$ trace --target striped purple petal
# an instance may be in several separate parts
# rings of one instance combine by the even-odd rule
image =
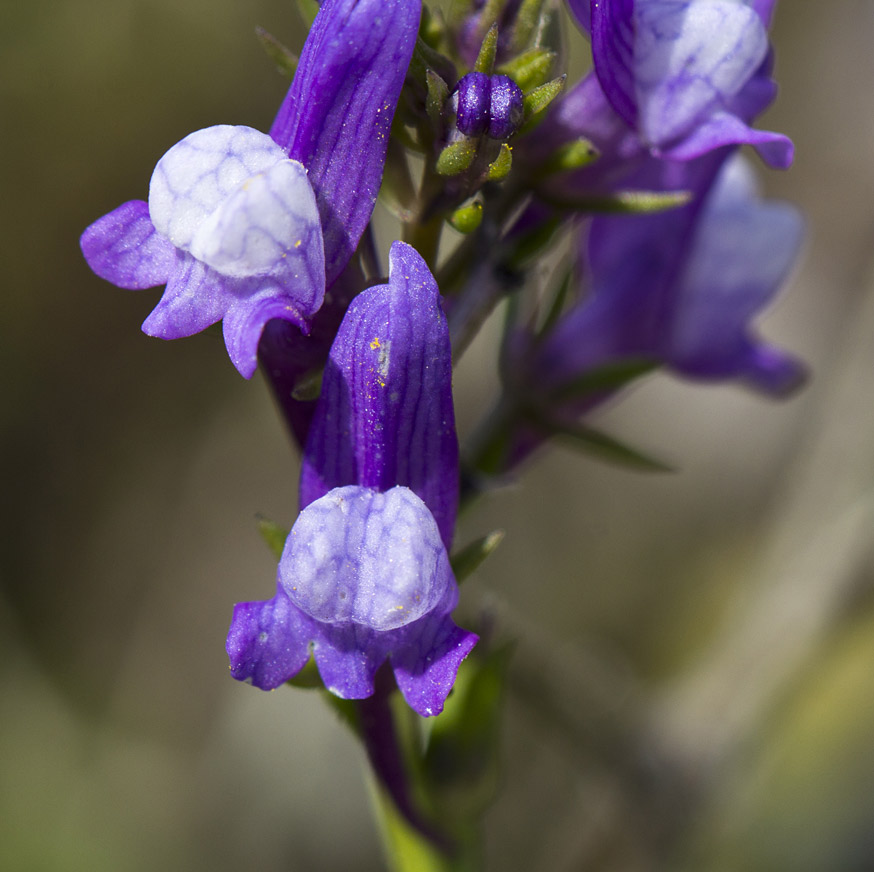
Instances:
[[[448,331],[438,289],[423,259],[412,247],[397,241],[391,248],[389,283],[364,290],[351,304],[335,340],[324,375],[321,395],[305,449],[300,489],[300,503],[303,508],[333,488],[351,484],[383,490],[399,484],[410,488],[423,500],[436,519],[446,547],[450,546],[458,499],[458,452],[451,392],[451,354]]]
[[[324,235],[327,281],[330,286],[350,258],[371,215],[380,186],[391,123],[416,40],[421,12],[421,0],[324,0],[309,34],[291,87],[269,133],[290,156],[307,167],[311,184],[315,192]]]

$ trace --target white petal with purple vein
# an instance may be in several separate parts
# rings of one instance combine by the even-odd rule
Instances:
[[[768,46],[767,34],[759,16],[741,0],[639,0],[635,6],[634,72],[640,131],[651,144],[662,145],[684,134],[711,109],[737,93],[750,78],[765,58]]]
[[[319,621],[335,624],[351,622],[381,631],[396,629],[419,619],[436,607],[453,580],[436,522],[424,503],[407,487],[395,487],[383,493],[356,486],[336,488],[301,511],[287,542],[279,566],[280,581],[289,597],[302,611]]]
[[[218,125],[194,132],[175,145],[159,160],[151,179],[149,197],[150,217],[156,229],[178,247],[187,251],[202,222],[251,176],[263,172],[286,158],[285,152],[266,134],[245,126]]]
[[[191,254],[224,275],[240,278],[284,272],[289,257],[294,259],[312,251],[301,251],[305,245],[309,249],[314,242],[320,246],[320,224],[315,198],[304,167],[297,161],[283,160],[264,171],[248,178],[209,215],[198,227],[190,243]]]

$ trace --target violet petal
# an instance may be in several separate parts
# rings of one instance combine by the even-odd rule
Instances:
[[[383,645],[385,635],[355,624],[337,626],[316,624],[318,631],[314,638],[314,657],[322,680],[328,690],[342,699],[362,699],[373,695],[375,673],[386,657]]]
[[[773,168],[787,169],[793,161],[794,149],[792,141],[784,135],[775,132],[754,130],[737,116],[727,112],[721,111],[713,114],[687,137],[674,146],[660,151],[663,157],[671,159],[685,161],[694,159],[723,146],[747,144],[755,148],[764,161]]]
[[[155,287],[166,283],[176,260],[176,248],[156,231],[149,216],[148,204],[144,201],[134,200],[125,203],[90,225],[82,235],[80,243],[83,254],[91,269],[99,276],[122,288],[135,290]]]
[[[230,359],[239,372],[246,378],[251,378],[257,366],[259,341],[266,325],[270,320],[279,319],[290,322],[304,332],[308,330],[307,321],[297,304],[298,295],[290,296],[271,279],[263,280],[250,280],[249,285],[260,285],[257,290],[250,291],[231,305],[223,316],[223,335]],[[301,281],[296,284],[295,289],[305,296],[307,285]]]
[[[353,483],[383,491],[398,484],[408,487],[422,499],[435,518],[447,549],[451,540],[458,500],[458,452],[451,392],[451,354],[448,331],[437,286],[421,256],[410,246],[397,241],[391,248],[389,283],[365,290],[353,300],[336,337],[323,378],[321,395],[308,438],[301,477],[300,504],[304,507],[333,488]]]
[[[595,71],[604,93],[616,112],[632,128],[637,128],[638,113],[634,67],[635,38],[634,25],[635,0],[613,0],[592,4],[590,22],[592,41],[592,49]]]
[[[233,289],[234,280],[221,276],[185,252],[177,251],[177,261],[161,300],[142,325],[143,331],[149,335],[165,339],[175,339],[191,336],[218,322],[237,299]]]
[[[801,380],[803,369],[791,356],[764,345],[750,330],[750,321],[776,294],[798,251],[802,227],[796,211],[785,204],[759,201],[744,163],[738,158],[724,165],[715,185],[711,180],[723,161],[717,153],[689,164],[666,165],[653,160],[652,165],[661,172],[684,170],[691,174],[688,187],[702,192],[690,205],[659,216],[611,217],[593,220],[589,237],[592,295],[567,314],[538,356],[537,369],[545,381],[558,384],[588,370],[619,359],[644,358],[660,360],[688,377],[706,379],[739,378],[768,393],[785,393]]]
[[[773,384],[781,391],[796,384],[802,375],[797,363],[792,376],[787,369],[789,357],[781,354],[779,364],[773,352],[760,358],[755,352],[756,345],[748,331],[748,322],[773,298],[791,268],[801,244],[803,225],[798,211],[787,203],[760,200],[749,167],[739,158],[725,165],[699,219],[694,241],[677,290],[675,316],[669,340],[669,355],[676,367],[687,374],[708,378],[742,376],[765,388]],[[761,379],[755,374],[761,364],[763,371]]]
[[[691,134],[714,113],[726,107],[756,74],[768,52],[766,27],[770,10],[765,2],[755,8],[736,0],[615,0],[591,4],[593,58],[596,72],[605,93],[616,112],[652,146],[662,149]]]
[[[327,285],[333,282],[353,253],[373,210],[381,180],[392,118],[412,54],[418,30],[421,7],[421,0],[325,0],[307,37],[294,80],[269,133],[290,156],[307,167],[318,205],[325,243]]]
[[[445,611],[438,609],[419,623],[415,639],[411,634],[407,644],[390,655],[397,684],[409,706],[423,717],[440,714],[446,699],[455,681],[459,666],[477,643],[478,637],[474,634],[457,627]]]
[[[266,601],[240,603],[235,606],[226,645],[233,677],[265,690],[272,690],[298,673],[309,659],[309,645],[313,634],[312,623],[291,603],[280,585],[273,599]]]

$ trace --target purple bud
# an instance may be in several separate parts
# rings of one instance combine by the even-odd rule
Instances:
[[[458,84],[457,93],[458,100],[457,111],[457,128],[464,134],[470,136],[477,136],[485,133],[489,126],[490,120],[491,83],[490,78],[486,73],[478,72],[471,72],[462,77]]]
[[[457,127],[460,132],[469,136],[487,135],[493,139],[507,140],[515,131],[523,120],[523,95],[518,86],[506,75],[490,75],[480,72],[471,72],[462,77],[457,87]]]
[[[488,135],[495,139],[504,140],[509,138],[523,121],[523,96],[521,91],[514,81],[505,75],[493,75],[491,79],[491,94],[489,116]]]

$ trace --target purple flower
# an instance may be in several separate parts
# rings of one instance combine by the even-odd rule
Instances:
[[[351,304],[332,348],[317,409],[309,434],[301,483],[301,513],[288,539],[280,561],[276,595],[269,601],[237,604],[227,642],[233,676],[270,690],[297,674],[312,653],[326,687],[341,698],[361,699],[373,694],[375,670],[388,658],[405,699],[421,716],[440,713],[459,666],[477,640],[474,635],[458,628],[449,617],[459,597],[447,556],[455,521],[458,493],[458,455],[451,395],[451,358],[447,327],[436,285],[422,258],[409,246],[396,242],[391,249],[389,283],[363,291]]]
[[[569,5],[583,27],[591,30],[595,73],[612,108],[653,153],[687,161],[727,144],[751,144],[773,166],[784,168],[792,161],[791,142],[778,134],[754,130],[747,125],[762,103],[773,98],[767,30],[775,0],[758,0],[753,4],[740,0],[590,0],[569,0]]]
[[[139,289],[167,284],[162,299],[142,326],[146,333],[168,339],[190,336],[221,320],[229,356],[241,374],[249,378],[256,368],[258,344],[267,321],[279,318],[307,331],[310,320],[322,305],[327,280],[329,286],[346,266],[370,217],[382,175],[389,127],[413,48],[420,14],[420,0],[325,0],[308,37],[295,78],[269,136],[247,127],[218,126],[195,132],[167,151],[153,174],[148,203],[132,200],[95,222],[81,237],[82,252],[95,273],[124,288]]]
[[[685,376],[698,379],[740,379],[766,393],[781,395],[800,384],[804,369],[796,359],[762,341],[750,330],[750,322],[772,299],[792,266],[801,242],[802,222],[796,210],[788,204],[760,200],[749,167],[739,156],[726,163],[720,153],[688,164],[672,164],[653,160],[641,181],[655,189],[689,188],[699,194],[688,206],[658,215],[603,217],[593,220],[588,239],[591,294],[564,317],[539,352],[535,369],[543,384],[555,385],[571,381],[581,374],[621,360],[652,359]]]
[[[150,185],[149,202],[129,201],[91,225],[82,236],[81,247],[95,273],[128,290],[167,284],[163,297],[142,326],[148,335],[169,339],[193,335],[221,319],[230,360],[245,377],[251,377],[256,365],[257,344],[264,326],[270,318],[283,318],[303,327],[321,305],[324,295],[324,252],[316,202],[303,165],[289,159],[269,136],[247,127],[218,126],[195,132],[170,149],[157,164]]]

